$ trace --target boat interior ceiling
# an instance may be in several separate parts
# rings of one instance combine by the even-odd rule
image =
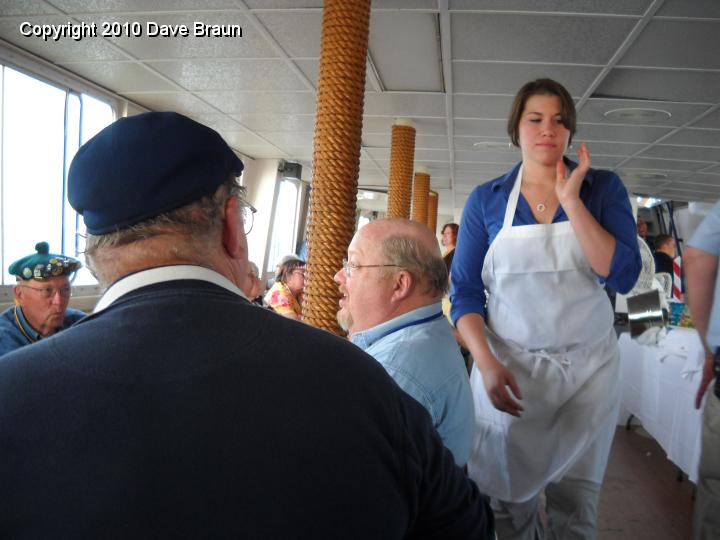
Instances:
[[[631,192],[677,202],[718,200],[720,189],[720,1],[711,0],[373,0],[371,12],[359,184],[373,190],[387,187],[392,123],[398,117],[411,119],[416,130],[415,164],[425,166],[431,174],[431,188],[439,192],[440,215],[457,215],[473,187],[505,172],[520,156],[508,143],[506,120],[515,91],[527,80],[546,76],[562,82],[575,98],[580,118],[574,145],[587,141],[594,166],[617,171]],[[136,105],[153,110],[176,110],[215,128],[245,158],[279,158],[311,167],[322,17],[322,0],[0,0],[0,39],[109,90]],[[140,22],[143,35],[53,41],[23,36],[17,30],[23,20],[35,24]],[[240,25],[242,37],[192,37],[194,22],[216,25]],[[151,23],[168,30],[183,24],[190,28],[190,37],[148,37]]]

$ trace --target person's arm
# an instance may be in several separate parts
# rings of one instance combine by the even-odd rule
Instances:
[[[561,158],[556,166],[556,191],[559,201],[567,215],[583,251],[595,273],[604,278],[609,275],[616,242],[615,238],[599,224],[580,198],[580,188],[590,165],[590,158],[587,146],[584,142],[578,152],[579,164],[572,172],[569,177],[565,179],[566,167]]]
[[[497,359],[489,347],[485,333],[485,322],[483,317],[476,313],[467,313],[457,320],[457,327],[464,338],[477,367],[482,374],[484,386],[490,400],[497,409],[515,416],[519,417],[524,409],[513,397],[517,399],[522,399],[521,392],[512,373],[501,363]],[[512,397],[508,389],[513,393]]]
[[[694,324],[701,338],[706,352],[702,378],[696,395],[695,406],[699,408],[703,397],[713,377],[713,354],[706,338],[709,326],[710,315],[713,307],[713,298],[716,284],[718,265],[718,257],[701,249],[690,246],[685,249],[683,256],[687,301],[690,308]]]

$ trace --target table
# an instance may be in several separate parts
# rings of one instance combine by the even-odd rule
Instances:
[[[696,410],[694,406],[695,395],[700,381],[704,355],[702,345],[695,329],[670,327],[667,336],[657,345],[643,345],[632,339],[628,333],[622,334],[619,338],[622,393],[621,408],[640,419],[645,429],[656,439],[667,455],[692,481],[696,483],[700,450],[702,409]]]

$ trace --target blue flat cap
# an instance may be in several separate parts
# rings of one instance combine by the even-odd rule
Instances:
[[[153,112],[120,119],[101,131],[79,149],[72,161],[68,177],[68,199],[72,207],[83,216],[88,233],[98,235],[115,231],[188,204],[212,193],[231,176],[239,176],[243,169],[242,162],[217,132],[180,114],[169,112]]]
[[[49,253],[49,244],[46,242],[40,242],[35,245],[36,253],[24,257],[14,262],[9,266],[8,271],[10,274],[24,280],[34,279],[40,281],[59,276],[72,274],[82,267],[82,263],[74,258],[63,255]]]

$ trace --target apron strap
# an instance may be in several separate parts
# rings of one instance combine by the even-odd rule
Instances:
[[[565,381],[569,383],[569,378],[568,369],[572,364],[565,355],[561,354],[551,353],[544,350],[532,352],[535,361],[531,374],[531,378],[536,378],[538,371],[543,360],[545,360],[556,366],[561,372]]]
[[[516,177],[514,185],[509,195],[508,202],[505,213],[503,225],[503,228],[511,228],[513,220],[516,210],[519,197],[522,179],[523,165],[521,164]]]

